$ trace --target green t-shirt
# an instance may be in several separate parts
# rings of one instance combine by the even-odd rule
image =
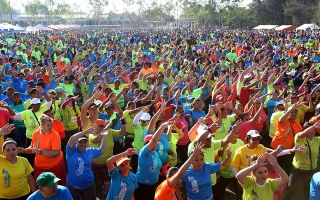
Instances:
[[[46,104],[42,104],[44,105],[41,105],[40,110],[37,112],[33,113],[32,110],[26,110],[22,112],[19,113],[21,117],[21,120],[24,120],[25,125],[26,129],[26,137],[30,139],[32,139],[32,136],[35,131],[37,131],[40,126],[40,117],[43,113],[45,111],[49,109],[49,108]],[[36,114],[37,120],[35,117]]]
[[[203,92],[201,88],[200,88],[193,90],[191,94],[194,98],[198,98],[200,96],[201,97],[202,92]]]
[[[231,160],[232,160],[234,156],[237,149],[244,145],[244,143],[241,139],[237,139],[236,143],[235,144],[229,143],[228,145],[230,148],[231,154],[232,152],[231,156]],[[232,171],[230,164],[228,167],[220,171],[220,175],[225,178],[233,178],[234,176],[233,172]],[[223,155],[220,157],[220,161],[221,161],[225,160],[227,155],[225,151],[224,151]]]
[[[148,126],[144,127],[139,123],[137,126],[134,126],[134,140],[132,144],[132,146],[133,146],[135,150],[140,151],[144,145],[144,138],[148,130]]]
[[[41,61],[41,52],[39,51],[32,51],[32,52],[31,56],[35,56],[33,57],[37,58],[38,61]]]
[[[222,119],[221,125],[220,128],[217,129],[214,135],[216,140],[221,140],[225,138],[228,134],[228,130],[231,126],[231,123],[235,121],[235,115],[228,115],[227,117]]]
[[[113,140],[117,138],[119,138],[120,131],[118,130],[109,129],[106,138],[106,147],[105,151],[101,156],[97,158],[93,158],[92,161],[98,164],[106,164],[107,159],[108,159],[113,156],[113,150],[114,144]],[[90,147],[95,148],[100,148],[102,141],[99,143],[94,143],[93,140],[98,134],[94,133],[95,134],[89,134],[89,139]]]
[[[179,134],[177,133],[172,133],[171,139],[169,143],[170,144],[170,148],[177,156],[176,147],[177,149],[176,145],[179,139]],[[169,155],[169,163],[171,167],[173,167],[177,165],[178,159],[177,157],[174,161],[172,155]]]
[[[71,84],[59,83],[59,87],[62,87],[64,89],[66,96],[69,95],[73,95],[73,91],[75,87],[74,88],[74,84]]]
[[[79,107],[75,105],[75,109],[74,111],[73,107],[69,107],[68,105],[64,108],[66,109],[61,108],[62,114],[62,121],[66,131],[69,131],[74,130],[78,128],[78,118],[81,115]]]
[[[117,102],[120,106],[120,107],[124,108],[125,100],[123,95],[121,95],[117,101]],[[119,94],[122,90],[123,89],[119,87],[119,89],[117,90],[114,88],[112,88],[112,90],[115,94],[115,95]]]
[[[244,184],[240,184],[243,188],[244,192],[242,198],[244,200],[273,200],[274,192],[278,190],[279,189],[276,183],[276,179],[272,179],[268,178],[264,186],[260,186],[255,182],[253,177],[252,176],[248,176],[246,177],[246,181]]]
[[[306,138],[299,138],[298,135],[295,135],[295,145],[305,146],[306,145],[305,151],[303,152],[296,152],[294,157],[292,165],[301,170],[311,170],[310,152],[308,146],[309,145],[311,152],[312,166],[313,164],[312,169],[316,169],[317,167],[318,159],[318,155],[320,143],[320,137],[315,137],[311,140],[310,140]]]

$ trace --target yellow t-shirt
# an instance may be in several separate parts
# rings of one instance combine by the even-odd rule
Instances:
[[[242,198],[244,200],[273,200],[274,192],[278,190],[279,189],[276,183],[276,180],[278,179],[272,179],[268,178],[264,186],[257,185],[257,183],[255,182],[253,177],[249,176],[246,177],[246,182],[243,184],[239,184],[243,187],[244,191]]]
[[[277,128],[278,121],[280,118],[284,113],[284,111],[279,111],[281,112],[277,112],[273,113],[270,119],[270,124],[269,135],[272,139],[273,138],[276,132]]]
[[[171,75],[168,79],[165,75],[164,80],[164,82],[167,82],[169,86],[174,80],[174,79]]]
[[[265,147],[261,144],[260,144],[254,149],[249,149],[246,144],[236,150],[235,154],[232,160],[230,165],[235,168],[239,171],[249,166],[251,160],[251,156],[255,155],[258,156],[259,156],[269,149]]]
[[[73,107],[69,107],[68,105],[64,108],[66,109],[61,108],[62,116],[63,120],[62,121],[66,131],[69,131],[74,130],[78,128],[78,118],[81,115],[79,107],[75,105],[75,109],[74,111]]]
[[[221,140],[218,140],[212,139],[211,147],[209,148],[202,148],[201,151],[203,152],[204,156],[204,161],[207,163],[214,163],[215,161],[215,157],[217,156],[219,148],[220,150],[221,148]],[[216,174],[214,173],[215,174],[210,174],[212,183],[212,185],[215,185],[217,180],[216,178]],[[188,148],[188,152],[190,152],[193,148],[194,150],[194,142],[193,142],[189,144]]]
[[[315,169],[317,167],[318,159],[318,155],[320,144],[320,137],[315,137],[311,140],[310,140],[306,138],[299,138],[297,134],[295,137],[295,145],[306,146],[305,151],[303,152],[296,152],[294,157],[292,165],[299,169],[304,170],[311,170],[310,153],[308,146],[308,142],[309,143],[311,151],[312,167],[312,169]]]
[[[0,155],[0,167],[1,171],[0,176],[0,198],[9,199],[13,199],[24,196],[30,193],[30,189],[28,184],[25,177],[29,175],[34,171],[32,167],[29,163],[27,159],[23,158],[24,157],[17,156],[17,162],[14,164],[9,163],[4,156]]]
[[[22,112],[19,113],[21,117],[21,120],[24,120],[25,125],[26,129],[26,137],[30,139],[32,139],[32,136],[35,131],[37,131],[40,125],[40,117],[43,113],[45,111],[49,109],[49,108],[46,104],[41,105],[41,107],[39,111],[33,114],[32,110],[26,110]],[[36,115],[37,119],[35,118],[34,114]],[[38,118],[38,122],[37,120]]]
[[[113,156],[113,150],[114,144],[113,140],[120,137],[119,136],[120,131],[111,129],[109,129],[106,138],[106,149],[104,153],[99,157],[97,158],[93,158],[92,161],[98,164],[106,164],[107,159],[108,159]],[[90,147],[95,148],[100,148],[102,140],[100,143],[93,143],[93,139],[98,135],[95,133],[89,135],[89,139]]]

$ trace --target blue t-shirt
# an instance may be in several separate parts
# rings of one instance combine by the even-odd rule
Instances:
[[[147,144],[140,150],[138,158],[138,169],[136,175],[137,181],[140,183],[148,185],[153,185],[157,183],[158,181],[159,176],[159,172],[162,166],[162,164],[158,154],[156,151],[150,151],[149,152]]]
[[[76,147],[76,143],[71,149],[68,144],[66,147],[66,157],[68,169],[67,181],[68,185],[72,186],[74,188],[79,189],[83,189],[89,187],[94,181],[94,177],[93,173],[91,169],[92,159],[95,158],[100,157],[102,154],[102,150],[99,148],[88,148],[83,152],[79,152]]]
[[[27,200],[63,200],[73,200],[73,198],[70,193],[68,189],[66,187],[59,185],[58,186],[57,191],[55,195],[53,197],[47,198],[43,198],[40,193],[40,190],[38,190],[29,196]]]
[[[168,151],[170,148],[168,135],[166,134],[164,134],[160,136],[158,145],[156,151],[157,152],[158,152],[159,157],[162,163],[162,166],[166,165],[168,162],[169,161],[168,156]]]
[[[188,109],[190,110],[187,110],[184,112],[185,116],[189,114],[193,115],[192,116],[192,119],[195,120],[197,120],[202,117],[205,117],[206,115],[204,111],[200,110],[196,112],[192,109]]]
[[[120,171],[116,168],[111,172],[109,172],[109,176],[111,177],[111,182],[110,189],[107,196],[106,200],[112,200],[117,199],[122,200],[131,199],[134,190],[138,188],[138,185],[137,180],[135,174],[134,174],[130,172],[128,176],[123,176]]]
[[[201,169],[197,170],[194,170],[190,167],[185,174],[182,179],[183,183],[187,184],[186,185],[187,191],[187,197],[191,199],[203,200],[212,199],[212,183],[210,174],[214,174],[220,170],[220,163],[204,163]]]
[[[28,82],[27,80],[20,80],[19,78],[15,78],[13,81],[13,86],[15,89],[17,91],[21,93],[25,93],[27,88]]]
[[[310,196],[309,200],[320,200],[320,172],[318,172],[314,174],[311,180],[310,185]]]

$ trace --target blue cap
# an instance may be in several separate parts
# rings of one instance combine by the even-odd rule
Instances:
[[[192,95],[188,95],[186,99],[188,100],[195,99]]]

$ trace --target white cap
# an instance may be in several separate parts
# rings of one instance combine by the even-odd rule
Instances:
[[[37,98],[33,98],[32,100],[31,98],[30,105],[41,104],[41,101]]]
[[[286,74],[291,76],[295,76],[296,72],[294,71],[290,71],[292,72],[287,72]]]
[[[251,74],[247,74],[243,77],[246,79],[251,77]]]
[[[320,104],[317,104],[316,109],[319,109],[320,108]]]
[[[149,113],[145,113],[141,116],[140,120],[146,121],[151,119],[151,117]]]
[[[93,102],[97,105],[103,104],[102,103],[102,101],[101,100],[97,100]]]
[[[197,131],[197,135],[198,137],[196,138],[199,138],[208,131],[208,127],[204,124],[202,124],[198,127]],[[209,138],[213,135],[210,134],[208,134],[207,138]]]
[[[247,132],[247,136],[254,137],[252,138],[257,137],[261,137],[261,136],[257,130],[251,130]]]

